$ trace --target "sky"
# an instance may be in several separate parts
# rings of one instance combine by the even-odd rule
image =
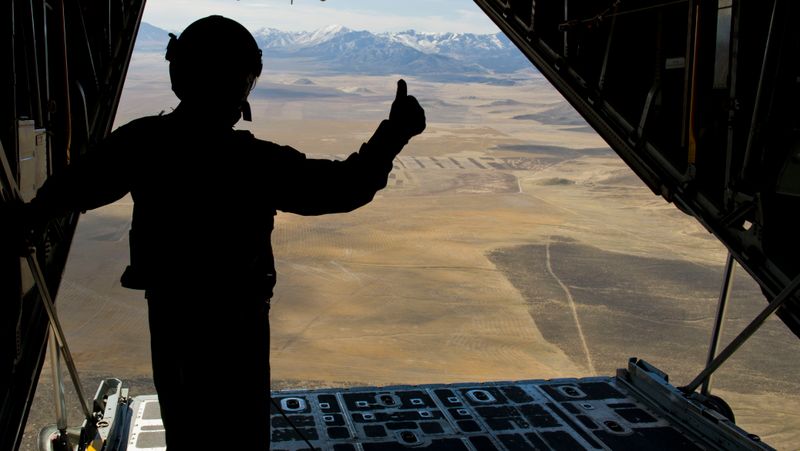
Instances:
[[[428,32],[446,32],[495,33],[499,30],[472,0],[295,0],[293,5],[287,0],[147,0],[143,20],[161,28],[179,32],[196,19],[213,14],[219,14],[236,20],[251,30],[267,27],[290,31],[310,31],[330,25],[342,25],[352,29],[377,32],[413,30]]]

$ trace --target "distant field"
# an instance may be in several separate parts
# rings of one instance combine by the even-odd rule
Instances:
[[[429,128],[397,158],[389,185],[370,205],[350,214],[308,218],[280,213],[273,237],[279,277],[271,315],[274,388],[571,377],[612,373],[634,355],[652,362],[671,375],[676,385],[688,382],[703,366],[726,251],[704,228],[650,192],[563,101],[541,76],[528,71],[512,75],[516,86],[436,83],[408,78],[409,91],[426,107]],[[130,198],[83,216],[59,297],[59,311],[89,394],[100,378],[113,376],[132,381],[139,393],[152,393],[145,304],[140,293],[120,288],[118,279],[127,262]],[[327,158],[342,158],[358,148],[388,114],[398,76],[318,76],[295,65],[271,71],[268,64],[253,98],[254,123],[247,125],[257,136]],[[776,319],[721,370],[716,385],[737,412],[740,425],[781,449],[792,449],[800,440],[798,361],[786,358],[800,352],[798,340]],[[162,56],[135,55],[116,123],[174,108]],[[737,278],[725,337],[732,337],[764,304],[759,291],[742,271]],[[34,434],[36,422],[50,418],[49,370],[45,368],[28,436]]]

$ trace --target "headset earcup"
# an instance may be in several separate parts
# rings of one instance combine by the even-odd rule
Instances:
[[[177,56],[178,52],[179,42],[176,35],[170,32],[169,34],[170,39],[167,46],[165,57],[166,60],[171,62],[175,60]]]

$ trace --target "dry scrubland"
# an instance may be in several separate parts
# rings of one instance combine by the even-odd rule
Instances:
[[[584,123],[580,121],[542,77],[531,72],[517,75],[517,86],[431,83],[409,78],[409,91],[425,105],[429,126],[424,134],[414,139],[397,160],[388,186],[371,204],[351,214],[307,218],[279,213],[273,237],[279,280],[271,314],[273,386],[277,388],[549,378],[612,374],[632,356],[644,358],[669,373],[674,384],[687,383],[703,366],[725,257],[724,248],[693,220],[651,193]],[[101,377],[113,376],[132,381],[134,392],[152,392],[145,304],[140,293],[120,288],[118,278],[127,262],[127,235],[131,203],[129,198],[83,216],[59,298],[61,316],[89,393]],[[359,147],[388,113],[397,77],[322,76],[278,67],[265,72],[252,101],[256,122],[248,126],[260,137],[327,157],[342,157]],[[734,407],[740,425],[781,449],[793,449],[800,440],[798,340],[775,318],[720,371],[715,387]],[[118,116],[118,124],[174,106],[161,56],[137,55],[134,60]],[[730,339],[764,304],[757,286],[740,270],[725,335]],[[49,378],[44,377],[33,418],[50,418]]]

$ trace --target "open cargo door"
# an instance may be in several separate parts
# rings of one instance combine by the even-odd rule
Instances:
[[[800,206],[800,153],[799,142],[800,62],[796,56],[800,47],[800,28],[794,25],[800,5],[792,1],[686,0],[474,0],[651,189],[699,221],[721,241],[746,271],[759,283],[770,305],[767,314],[774,310],[796,335],[800,335],[800,303],[794,293],[800,268],[799,216],[791,213]]]

